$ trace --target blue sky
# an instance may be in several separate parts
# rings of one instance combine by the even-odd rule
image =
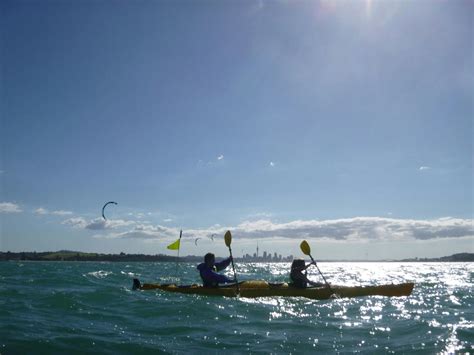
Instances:
[[[184,229],[183,254],[200,254],[210,250],[225,256],[226,250],[222,238],[225,229],[233,230],[235,254],[253,253],[258,242],[261,250],[298,255],[299,241],[307,238],[319,258],[396,258],[416,256],[441,256],[456,252],[474,252],[472,164],[473,72],[473,6],[471,1],[318,1],[118,1],[3,1],[1,5],[1,126],[0,195],[1,251],[73,249],[86,251],[164,253],[168,244]],[[120,204],[108,207],[109,222],[100,219],[101,206],[112,199]],[[217,234],[214,243],[208,236]]]

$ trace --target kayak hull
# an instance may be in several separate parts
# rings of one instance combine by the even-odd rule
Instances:
[[[302,297],[321,300],[332,298],[334,293],[341,298],[347,298],[378,295],[392,297],[409,296],[413,289],[414,283],[391,284],[372,286],[341,286],[331,285],[331,289],[326,287],[296,288],[288,285],[287,283],[273,284],[259,280],[239,282],[239,295],[235,284],[211,288],[204,287],[200,285],[196,285],[178,286],[174,284],[155,284],[147,283],[141,284],[138,280],[134,282],[134,288],[142,290],[160,290],[170,292],[186,294],[193,294],[210,296],[243,297],[250,298],[279,296],[284,297]]]

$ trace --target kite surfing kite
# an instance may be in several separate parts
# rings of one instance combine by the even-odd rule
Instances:
[[[110,202],[105,203],[103,207],[102,208],[102,216],[104,220],[107,220],[107,218],[106,218],[104,213],[106,206],[110,205],[108,204],[113,204],[118,205],[118,203],[113,201],[108,201]]]

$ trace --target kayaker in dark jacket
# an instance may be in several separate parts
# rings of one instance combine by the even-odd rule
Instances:
[[[204,258],[204,263],[198,264],[197,268],[203,281],[203,287],[216,287],[222,283],[232,283],[236,281],[228,278],[224,275],[219,274],[215,271],[220,271],[224,269],[229,265],[231,261],[231,257],[228,258],[220,262],[216,263],[214,254],[210,253],[207,253]]]
[[[308,284],[314,287],[320,287],[324,286],[324,284],[316,282],[311,281],[307,278],[307,274],[305,270],[309,267],[315,263],[313,261],[306,266],[304,260],[300,259],[296,259],[292,261],[290,276],[291,282],[291,286],[299,288],[307,288]]]

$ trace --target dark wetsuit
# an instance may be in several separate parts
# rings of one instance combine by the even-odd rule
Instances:
[[[313,282],[307,279],[306,273],[303,274],[300,270],[294,270],[290,272],[291,286],[299,288],[305,288],[308,286],[308,282],[311,286],[316,287],[320,287],[324,286],[324,284],[315,282]]]
[[[204,263],[199,264],[196,268],[200,271],[200,275],[203,281],[204,287],[217,287],[221,283],[231,283],[236,281],[230,279],[224,275],[219,274],[215,271],[220,271],[226,268],[230,263],[232,259],[228,258],[220,262],[215,263],[213,267],[209,267]]]

